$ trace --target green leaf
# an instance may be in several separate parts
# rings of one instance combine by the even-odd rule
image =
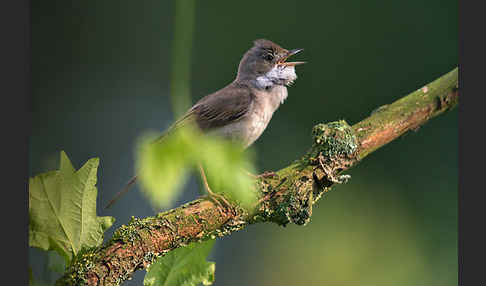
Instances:
[[[210,252],[214,244],[215,240],[210,240],[205,242],[188,244],[188,246],[176,249],[157,259],[155,263],[148,268],[144,280],[144,286],[164,286],[168,285],[175,286],[194,286],[200,283],[204,285],[211,285],[214,281],[215,263],[206,261],[206,258]]]
[[[256,193],[252,191],[253,180],[245,171],[254,173],[255,169],[249,152],[243,150],[242,146],[215,136],[204,134],[190,125],[185,125],[165,136],[160,140],[154,141],[152,136],[147,136],[142,139],[137,150],[137,168],[143,191],[155,207],[169,207],[178,196],[191,171],[199,172],[198,165],[202,165],[208,178],[209,184],[212,191],[225,193],[231,198],[236,200],[245,208],[256,202]]]
[[[98,158],[89,159],[83,167],[76,171],[64,151],[61,151],[60,160],[60,169],[41,174],[29,179],[29,246],[47,250],[54,250],[63,257],[67,265],[74,255],[80,251],[82,247],[91,247],[101,245],[103,238],[103,232],[112,225],[115,219],[111,217],[96,217],[96,202],[97,190],[95,186],[97,179],[96,175],[99,162]]]
[[[148,198],[155,207],[169,207],[177,197],[187,179],[192,166],[193,149],[191,141],[190,134],[185,132],[175,132],[158,143],[152,143],[155,137],[148,135],[141,139],[137,151],[137,167],[140,180],[142,187],[142,191]]]
[[[199,159],[202,164],[208,179],[208,183],[212,191],[224,193],[232,199],[238,201],[244,208],[249,208],[256,203],[257,199],[253,184],[253,178],[249,176],[247,172],[252,173],[256,173],[253,161],[253,154],[248,151],[242,152],[243,148],[237,144],[212,136],[206,136],[201,139],[199,144],[204,152],[199,153]]]

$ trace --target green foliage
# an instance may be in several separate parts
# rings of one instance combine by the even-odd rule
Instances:
[[[182,187],[192,170],[197,170],[199,163],[203,166],[211,188],[215,192],[223,192],[240,203],[243,207],[249,206],[256,201],[256,194],[252,191],[252,180],[244,171],[254,172],[254,166],[248,152],[244,152],[241,146],[218,137],[203,134],[195,128],[187,125],[172,132],[161,140],[154,141],[154,136],[147,136],[142,139],[137,150],[137,167],[143,191],[154,205],[156,207],[169,207],[180,192]]]
[[[192,243],[185,247],[176,249],[157,259],[155,263],[149,267],[145,276],[144,281],[144,286],[176,285],[181,286],[194,286],[200,283],[204,285],[210,285],[214,282],[215,263],[206,261],[206,257],[210,252],[214,244],[215,240],[210,240],[200,243]]]
[[[89,159],[83,167],[76,171],[64,151],[61,151],[60,160],[60,169],[41,174],[29,179],[29,246],[47,250],[54,250],[65,259],[66,264],[84,247],[98,246],[102,243],[104,231],[112,225],[115,219],[111,217],[96,217],[96,202],[97,190],[95,186],[97,179],[96,175],[99,162],[98,158]]]
[[[254,166],[252,153],[242,151],[242,147],[231,142],[226,141],[220,138],[212,136],[206,136],[199,147],[202,152],[198,153],[202,165],[205,171],[211,190],[215,192],[222,192],[234,200],[237,200],[243,207],[247,208],[256,203],[257,199],[254,189],[252,177],[247,172],[254,174],[257,170]]]

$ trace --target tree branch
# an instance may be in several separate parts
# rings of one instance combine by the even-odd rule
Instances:
[[[236,205],[229,209],[223,209],[207,198],[203,197],[166,212],[160,213],[156,216],[143,219],[132,218],[129,223],[118,228],[111,239],[104,246],[86,250],[76,256],[63,277],[58,280],[56,285],[117,285],[129,278],[134,271],[145,268],[158,257],[174,249],[188,244],[227,235],[252,223],[265,222],[273,222],[284,226],[290,222],[300,225],[306,224],[310,219],[313,204],[336,183],[341,183],[347,180],[350,176],[339,174],[357,163],[369,154],[407,132],[418,128],[430,119],[458,105],[458,69],[456,68],[447,74],[391,104],[380,107],[367,118],[352,126],[343,121],[315,125],[313,129],[313,145],[304,156],[285,168],[273,174],[264,174],[255,180],[255,190],[261,199],[254,209],[249,212]]]

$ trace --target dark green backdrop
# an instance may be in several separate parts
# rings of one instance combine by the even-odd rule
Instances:
[[[269,127],[253,147],[258,155],[258,170],[277,170],[304,153],[310,145],[310,130],[315,123],[344,119],[353,124],[365,117],[378,106],[389,103],[431,81],[458,65],[458,31],[457,0],[368,1],[261,1],[197,1],[190,82],[193,102],[233,81],[241,55],[251,46],[254,39],[265,37],[287,48],[305,48],[299,58],[309,62],[297,68],[298,80],[289,90],[289,98],[274,116]],[[353,177],[347,184],[338,186],[319,202],[308,225],[283,228],[268,224],[256,225],[219,240],[211,256],[216,263],[216,285],[457,285],[457,199],[458,183],[457,150],[457,109],[433,120],[414,133],[409,134],[377,151],[349,172]],[[173,1],[32,1],[32,58],[33,118],[30,142],[30,175],[57,168],[59,151],[65,150],[77,169],[89,158],[99,157],[102,163],[98,174],[99,204],[104,206],[133,173],[134,159],[133,147],[138,136],[149,130],[163,131],[173,119],[169,98],[169,66],[176,58],[171,58],[174,6]],[[137,187],[110,210],[99,209],[98,215],[113,215],[118,220],[106,235],[133,216],[142,217],[155,214]],[[30,249],[29,259],[37,279],[52,281],[58,275],[48,273],[45,256],[39,251]],[[191,180],[177,204],[193,199],[198,194],[196,180]],[[140,271],[124,285],[141,285],[144,273]]]

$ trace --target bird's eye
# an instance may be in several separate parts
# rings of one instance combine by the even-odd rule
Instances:
[[[274,56],[270,54],[266,54],[264,58],[266,59],[264,60],[272,61],[274,58]]]

